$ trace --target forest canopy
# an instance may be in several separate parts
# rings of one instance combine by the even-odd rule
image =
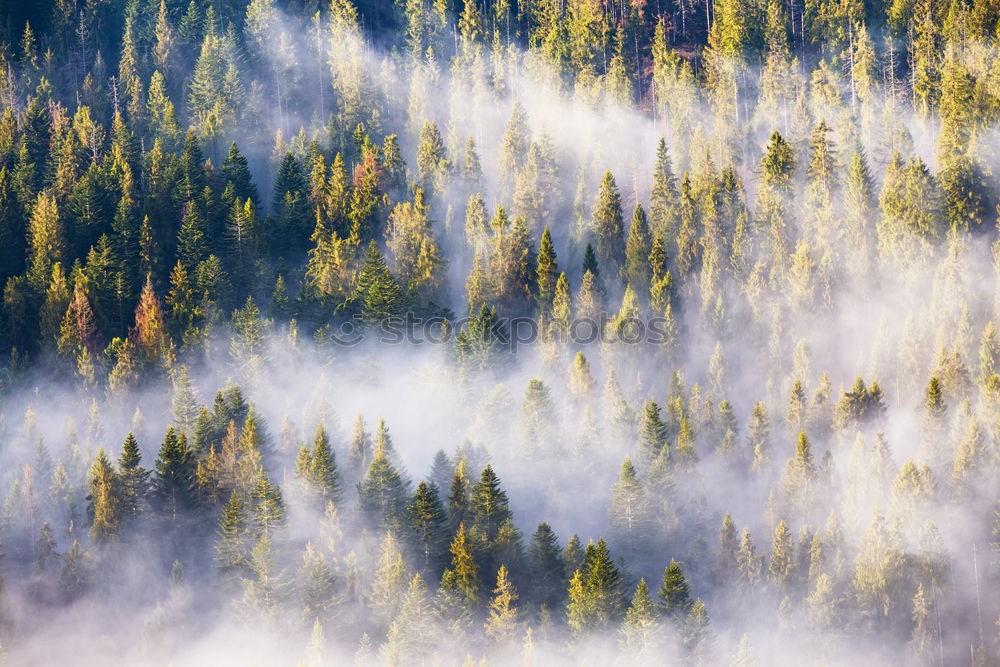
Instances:
[[[993,0],[169,0],[0,0],[0,620],[0,664],[138,664],[455,665],[618,664],[797,665],[1000,664],[1000,385],[1000,180],[1000,2]]]

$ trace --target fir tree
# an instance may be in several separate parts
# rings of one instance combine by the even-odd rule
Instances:
[[[658,591],[659,604],[664,616],[679,624],[684,620],[691,609],[692,603],[687,582],[678,563],[673,558],[664,572],[661,585]]]
[[[615,274],[625,266],[626,254],[621,198],[613,175],[608,170],[602,179],[593,215],[593,227],[597,242],[597,250],[601,263]],[[590,269],[585,262],[585,271]]]
[[[423,571],[436,575],[443,570],[446,563],[448,536],[447,518],[438,495],[437,485],[421,481],[408,507],[408,520],[409,534],[415,547],[420,556]]]

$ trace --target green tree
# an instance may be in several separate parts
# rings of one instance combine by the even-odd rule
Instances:
[[[152,499],[155,507],[170,527],[171,531],[177,531],[187,515],[196,505],[195,483],[196,461],[183,432],[178,436],[173,427],[169,425],[154,466]]]
[[[557,608],[564,598],[567,583],[565,572],[566,568],[562,559],[558,539],[549,525],[541,522],[533,534],[528,548],[527,563],[531,583],[530,592],[530,599],[539,605],[551,610]]]
[[[622,611],[623,603],[620,587],[620,574],[615,563],[611,559],[606,542],[602,538],[596,545],[591,543],[587,547],[581,568],[576,571],[569,585],[569,603],[567,607],[568,622],[574,633],[579,634],[608,627],[612,623],[618,621]]]
[[[474,518],[474,525],[482,530],[490,541],[495,539],[502,524],[512,517],[506,492],[502,489],[500,482],[491,465],[487,465],[482,471],[480,479],[471,490],[471,508]]]
[[[597,242],[597,251],[602,265],[611,270],[614,274],[625,267],[626,251],[624,234],[621,198],[614,177],[611,172],[607,171],[601,181],[597,198],[594,208],[592,225]]]
[[[556,257],[556,253],[548,226],[545,226],[542,234],[537,261],[536,280],[539,306],[544,314],[550,313],[556,291],[556,285],[559,275]]]
[[[141,466],[141,454],[136,440],[131,431],[124,441],[118,461],[118,477],[120,481],[121,493],[120,507],[123,523],[127,525],[136,521],[143,511],[150,488],[149,478],[151,473]]]
[[[442,580],[442,587],[450,587],[459,593],[468,605],[473,608],[479,603],[482,597],[482,586],[468,533],[464,525],[460,523],[450,547],[450,551],[452,555],[451,566],[444,574]]]
[[[692,607],[692,602],[687,581],[678,563],[672,559],[670,563],[665,569],[660,587],[658,591],[659,605],[664,616],[679,624],[686,618]]]
[[[215,559],[220,571],[225,575],[241,575],[245,570],[252,540],[244,501],[234,492],[224,506],[220,517],[215,548]]]
[[[355,282],[354,298],[362,305],[362,313],[366,322],[376,324],[399,314],[404,304],[404,300],[400,286],[390,271],[374,239],[369,245],[362,268]]]
[[[407,487],[408,483],[392,462],[383,444],[376,447],[373,458],[365,476],[358,487],[359,496],[362,510],[372,523],[390,528],[401,527],[405,522],[405,515],[408,497]]]
[[[420,556],[422,568],[425,572],[437,575],[443,570],[447,561],[448,543],[448,530],[447,517],[439,497],[437,485],[421,481],[408,507],[408,520],[409,534],[414,547]]]
[[[650,261],[650,255],[652,250],[649,226],[646,215],[641,205],[637,203],[629,231],[625,255],[626,259],[625,270],[627,282],[640,295],[644,296],[649,293],[653,274]]]
[[[311,493],[315,495],[318,506],[325,506],[329,500],[338,505],[342,496],[340,477],[334,454],[329,442],[329,437],[322,426],[318,425],[311,448],[303,445],[296,468],[296,473],[307,485]]]

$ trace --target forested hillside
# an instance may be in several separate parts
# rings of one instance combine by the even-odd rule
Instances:
[[[14,665],[664,665],[1000,665],[1000,235],[1000,0],[33,0],[0,0],[0,663]]]

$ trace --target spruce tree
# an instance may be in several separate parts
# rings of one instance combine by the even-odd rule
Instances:
[[[626,247],[626,262],[625,267],[626,281],[644,300],[650,289],[652,282],[653,272],[650,259],[652,250],[649,226],[645,212],[637,202],[629,232]]]
[[[660,587],[658,591],[659,604],[662,610],[663,615],[678,624],[683,622],[692,607],[692,602],[687,582],[678,563],[672,559],[670,563],[665,569]]]
[[[187,443],[185,433],[177,435],[174,428],[170,426],[160,447],[158,457],[154,463],[153,487],[152,496],[154,506],[174,532],[178,529],[182,520],[196,505],[195,477],[196,463],[194,455]]]
[[[545,314],[550,312],[559,274],[556,258],[556,254],[548,225],[543,231],[539,248],[536,273],[537,295],[540,309]]]
[[[249,548],[251,541],[248,519],[244,502],[239,496],[233,493],[224,506],[219,521],[218,535],[215,547],[215,559],[221,573],[228,576],[236,576],[243,573],[249,553]]]
[[[118,460],[118,474],[121,486],[121,510],[124,523],[128,524],[135,521],[140,515],[146,502],[146,497],[149,491],[149,482],[150,472],[141,466],[141,454],[136,440],[130,431],[124,442]]]
[[[506,492],[501,488],[500,481],[490,464],[483,469],[479,482],[473,488],[471,494],[471,504],[470,508],[473,514],[475,526],[481,529],[490,541],[496,538],[498,532],[503,522],[511,519],[511,513]]]
[[[541,522],[533,534],[528,549],[527,562],[531,585],[530,598],[533,602],[550,610],[556,609],[564,598],[567,583],[565,572],[566,568],[561,555],[558,539],[549,525]]]
[[[105,544],[117,538],[120,528],[120,514],[121,510],[120,481],[103,449],[101,449],[89,472],[88,513],[90,517],[90,534],[97,544]]]
[[[442,586],[446,580],[464,598],[465,602],[474,608],[480,601],[482,597],[482,587],[469,536],[464,524],[460,524],[450,547],[450,551],[452,555],[451,566],[445,573],[442,580]]]
[[[642,653],[647,650],[654,641],[654,637],[658,622],[658,612],[650,596],[649,591],[644,579],[640,579],[622,624],[622,630],[625,646],[638,653]]]
[[[493,591],[494,596],[489,606],[487,620],[485,624],[485,635],[498,644],[505,644],[513,639],[518,631],[519,621],[519,613],[515,605],[518,598],[516,590],[512,584],[506,567],[502,564],[497,572],[496,586]]]
[[[402,527],[405,523],[405,512],[408,499],[407,485],[405,480],[390,460],[389,452],[383,447],[377,448],[364,478],[358,486],[359,497],[362,509],[371,524],[392,528]]]
[[[413,545],[419,555],[423,571],[436,577],[443,569],[447,562],[448,534],[447,518],[438,494],[437,486],[421,481],[407,509],[409,534]]]
[[[593,226],[597,244],[597,250],[601,263],[614,277],[625,266],[626,254],[621,198],[613,175],[607,170],[601,182],[593,214]],[[585,263],[585,271],[589,268]]]

